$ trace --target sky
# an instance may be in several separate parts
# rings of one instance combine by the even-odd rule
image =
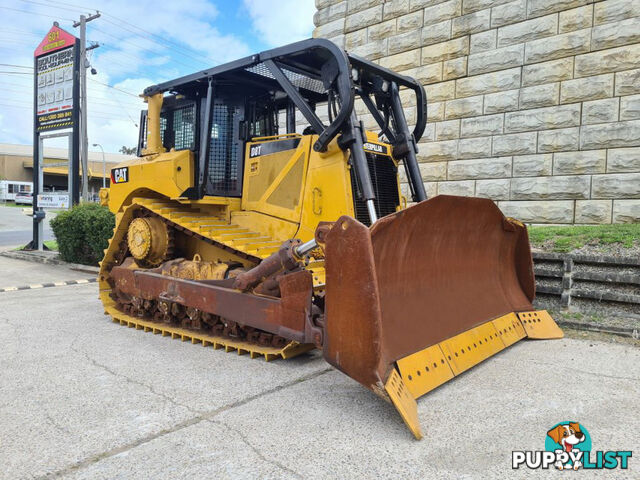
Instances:
[[[88,45],[99,43],[99,47],[88,52],[89,61],[97,74],[87,72],[88,104],[88,141],[90,150],[100,150],[92,144],[101,144],[106,152],[117,152],[123,146],[132,147],[136,146],[139,115],[145,105],[139,95],[145,87],[204,69],[264,50],[310,37],[313,29],[314,0],[183,0],[167,2],[155,0],[117,0],[107,1],[85,0],[0,0],[0,18],[3,24],[0,35],[0,143],[32,144],[33,135],[33,52],[55,21],[68,32],[79,37],[79,28],[74,28],[73,23],[82,14],[88,15],[100,11],[101,17],[86,24]],[[66,146],[53,139],[47,141],[46,146]]]

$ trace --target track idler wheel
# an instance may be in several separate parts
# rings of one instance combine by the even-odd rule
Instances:
[[[140,217],[132,220],[128,228],[127,241],[129,249],[137,264],[147,268],[159,266],[168,256],[172,247],[172,242],[171,233],[167,224],[157,217]]]

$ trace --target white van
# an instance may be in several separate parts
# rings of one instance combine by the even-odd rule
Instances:
[[[16,195],[22,193],[33,193],[33,183],[29,182],[6,180],[0,180],[0,201],[16,201]]]

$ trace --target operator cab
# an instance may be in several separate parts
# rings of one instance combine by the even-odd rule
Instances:
[[[247,142],[267,137],[282,142],[291,142],[297,128],[304,135],[313,135],[313,151],[324,152],[329,144],[337,136],[339,148],[349,152],[354,196],[354,208],[358,219],[368,224],[397,209],[400,203],[397,191],[397,163],[403,161],[414,202],[426,198],[416,159],[416,143],[424,130],[426,119],[426,100],[422,86],[415,81],[357,57],[348,55],[332,43],[321,39],[311,39],[249,57],[145,89],[146,98],[163,93],[160,123],[161,146],[167,150],[192,150],[195,159],[194,186],[183,193],[184,197],[196,200],[208,196],[242,197],[244,168]],[[354,110],[356,94],[368,109],[379,127],[379,143],[369,140]],[[399,87],[409,88],[416,93],[417,119],[413,133],[409,132],[399,96]],[[142,112],[138,151],[139,156],[151,153],[146,144],[148,135],[147,112]],[[389,197],[382,186],[390,182],[395,185],[395,198]],[[326,109],[327,125],[319,116],[317,109]],[[380,141],[390,145],[385,155],[380,152]],[[297,121],[306,120],[308,126],[297,127]],[[365,145],[379,145],[365,150]]]

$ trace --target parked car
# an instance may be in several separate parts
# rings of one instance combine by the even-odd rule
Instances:
[[[15,199],[15,203],[18,204],[23,204],[32,205],[33,203],[33,193],[27,192],[21,192],[16,194]]]

